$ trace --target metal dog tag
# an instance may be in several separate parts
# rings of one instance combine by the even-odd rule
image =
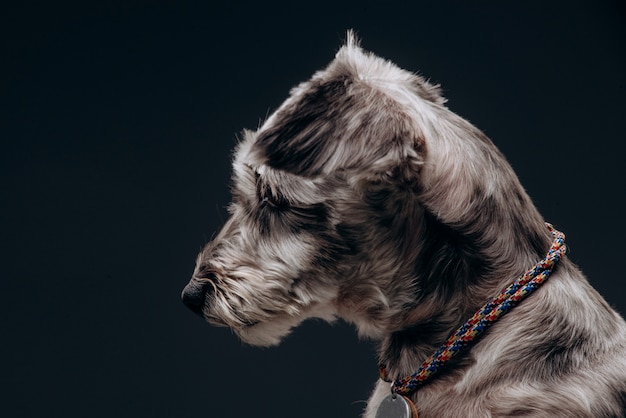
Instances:
[[[418,418],[416,406],[411,401],[403,396],[391,394],[385,397],[379,406],[375,416],[375,418]]]

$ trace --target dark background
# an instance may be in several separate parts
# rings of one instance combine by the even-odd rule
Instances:
[[[236,135],[242,128],[253,128],[287,96],[289,88],[330,62],[349,28],[357,29],[364,47],[442,84],[450,108],[483,129],[506,155],[544,216],[567,234],[570,253],[596,287],[623,315],[626,311],[624,263],[624,120],[626,116],[626,23],[624,3],[615,1],[562,2],[536,1],[403,2],[379,1],[292,3],[201,1],[154,2],[127,0],[122,2],[20,3],[0,11],[1,172],[0,331],[0,415],[10,417],[176,417],[358,417],[377,377],[374,343],[359,341],[350,325],[308,321],[275,349],[244,347],[229,330],[210,327],[183,307],[179,294],[191,275],[197,252],[222,224],[228,198],[229,159]]]

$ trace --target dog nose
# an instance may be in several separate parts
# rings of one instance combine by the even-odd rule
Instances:
[[[198,315],[202,316],[202,309],[204,305],[206,286],[206,284],[199,283],[192,279],[184,288],[181,295],[183,303],[192,311]]]

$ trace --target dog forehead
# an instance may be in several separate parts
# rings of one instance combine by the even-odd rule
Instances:
[[[350,36],[348,43],[340,49],[335,58],[324,70],[319,71],[309,80],[292,89],[290,97],[268,118],[254,135],[248,135],[247,157],[259,163],[307,177],[314,177],[354,165],[367,166],[387,153],[391,143],[402,141],[410,141],[408,132],[416,131],[408,115],[414,110],[416,100],[439,104],[444,102],[438,94],[438,88],[430,85],[422,78],[398,67],[392,63],[362,50]]]

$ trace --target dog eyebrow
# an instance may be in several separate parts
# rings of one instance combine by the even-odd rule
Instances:
[[[274,170],[266,165],[262,164],[254,169],[254,172],[257,190],[261,189],[268,191],[275,197],[279,197],[280,199],[284,199],[290,204],[298,203],[300,201],[296,198],[294,198],[292,193],[289,193],[289,188],[290,180],[284,178],[285,176],[278,170]]]
[[[241,164],[244,172],[237,173],[240,175],[245,174],[247,179],[245,182],[250,185],[244,187],[249,190],[252,187],[256,188],[259,181],[266,187],[270,188],[275,192],[283,196],[290,204],[304,206],[318,204],[327,200],[317,181],[288,172],[280,169],[276,169],[266,164],[261,164],[257,166],[245,162]],[[242,180],[237,181],[240,189],[244,186]]]

